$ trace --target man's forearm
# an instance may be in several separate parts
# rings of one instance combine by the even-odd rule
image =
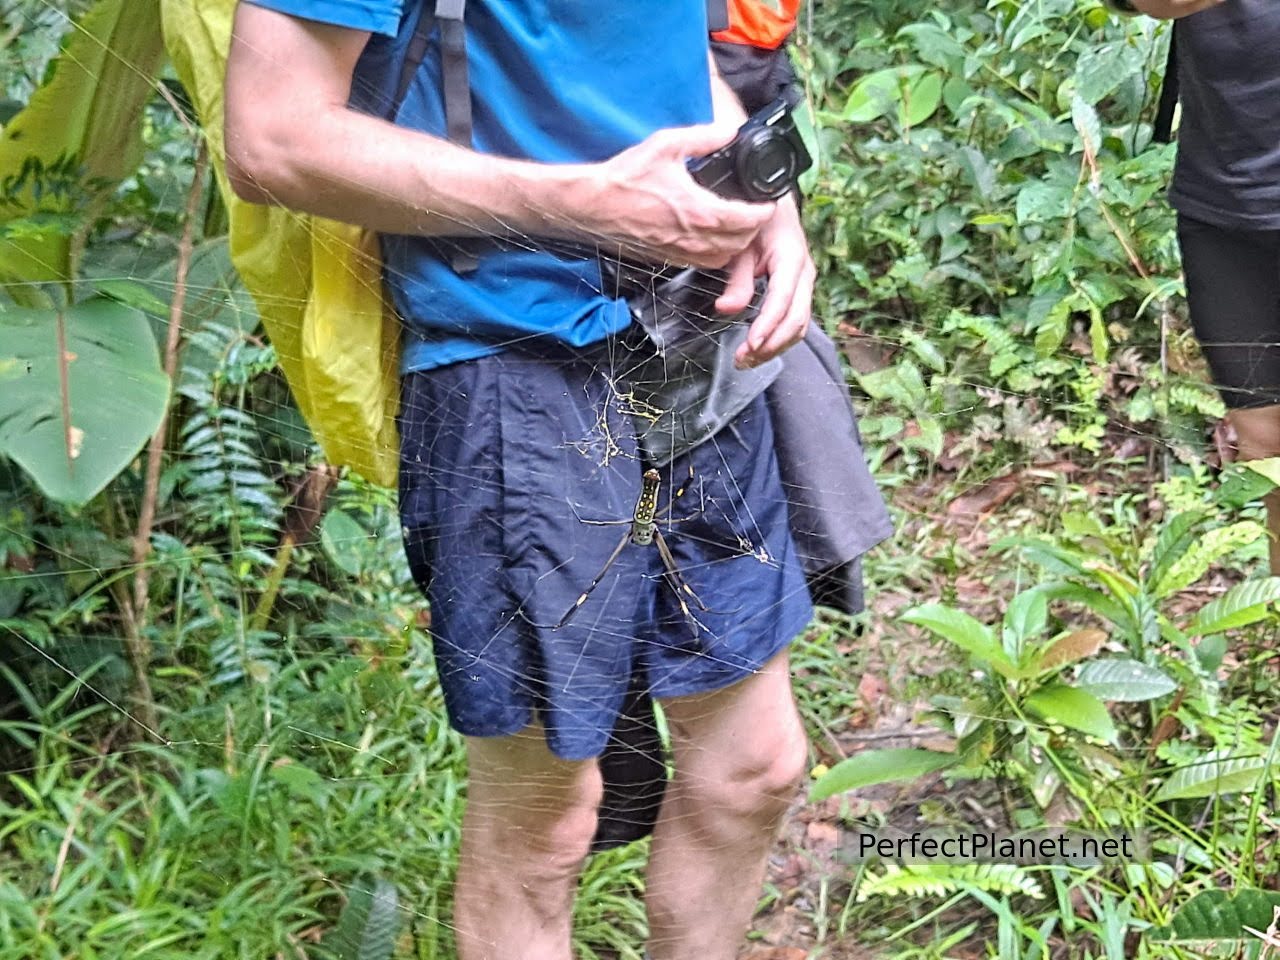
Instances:
[[[244,2],[237,9],[226,73],[225,128],[228,175],[238,194],[253,202],[277,204],[390,233],[425,235],[503,234],[607,240],[644,259],[719,268],[748,247],[771,214],[771,208],[720,198],[697,184],[688,173],[685,159],[718,149],[731,139],[735,124],[663,129],[605,161],[588,164],[542,164],[482,154],[349,108],[352,77],[370,34],[290,16]]]
[[[258,117],[256,131],[233,128],[228,131],[228,170],[239,193],[247,199],[289,207],[395,234],[440,235],[496,234],[562,235],[573,228],[562,220],[573,196],[586,188],[586,178],[579,166],[538,164],[479,154],[431,136],[338,106],[304,118]]]

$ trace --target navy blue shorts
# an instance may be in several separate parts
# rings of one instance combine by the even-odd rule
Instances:
[[[761,395],[724,430],[662,470],[659,521],[681,576],[711,613],[689,604],[697,625],[679,608],[656,547],[629,544],[569,624],[555,627],[600,570],[628,528],[645,466],[637,456],[632,406],[608,378],[607,346],[540,357],[512,351],[403,376],[401,411],[400,511],[405,545],[414,576],[429,598],[435,658],[452,726],[468,736],[510,735],[539,720],[554,754],[566,759],[593,758],[604,748],[635,669],[657,699],[727,687],[761,667],[803,630],[812,616],[810,598],[788,527],[786,498],[779,480],[768,408]]]

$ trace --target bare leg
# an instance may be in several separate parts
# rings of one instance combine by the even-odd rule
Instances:
[[[672,735],[677,773],[667,792],[655,832],[647,880],[652,960],[734,960],[742,943],[759,896],[768,854],[807,764],[807,743],[791,692],[788,658],[784,651],[757,674],[719,692],[667,700],[663,705]]]
[[[468,738],[468,801],[464,817],[454,912],[459,960],[569,960],[572,904],[577,877],[593,836],[602,787],[595,761],[565,762],[549,752],[541,729],[533,726],[518,735],[496,738]]]
[[[1229,415],[1229,419],[1237,435],[1239,460],[1253,460],[1280,456],[1280,405],[1266,406],[1232,410]],[[1280,488],[1264,497],[1267,514],[1267,525],[1271,538],[1269,546],[1270,571],[1274,575],[1280,575]]]

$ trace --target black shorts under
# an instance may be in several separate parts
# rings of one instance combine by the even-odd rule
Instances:
[[[1182,254],[1191,322],[1224,401],[1230,409],[1280,404],[1280,231],[1239,230],[1219,227],[1180,214],[1178,221],[1178,236]]]

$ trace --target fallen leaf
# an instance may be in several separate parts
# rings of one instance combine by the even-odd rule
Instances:
[[[954,517],[971,516],[978,517],[991,513],[1011,498],[1017,490],[1019,485],[1018,477],[1012,473],[995,478],[970,492],[951,501],[947,508],[947,513]]]
[[[883,679],[871,673],[863,673],[860,678],[858,686],[858,694],[865,707],[870,710],[876,706],[886,692],[886,685]]]
[[[815,821],[807,824],[806,831],[805,844],[806,848],[820,853],[827,854],[833,853],[839,843],[839,831],[835,824],[823,821]]]
[[[1081,629],[1056,640],[1046,651],[1041,658],[1040,667],[1047,669],[1076,661],[1092,655],[1098,651],[1107,638],[1106,632],[1098,629]]]

